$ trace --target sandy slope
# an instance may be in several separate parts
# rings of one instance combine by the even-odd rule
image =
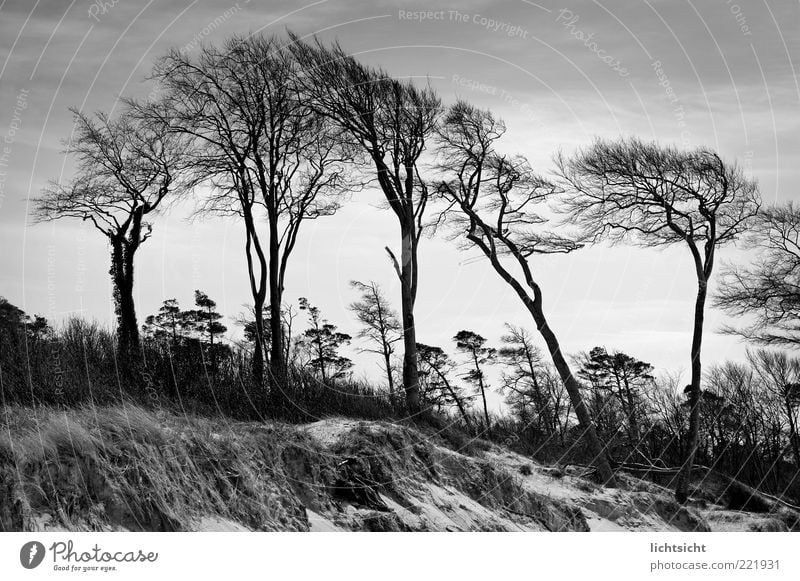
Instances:
[[[391,423],[330,419],[298,427],[280,424],[228,423],[197,418],[184,418],[128,407],[56,412],[19,410],[12,424],[0,428],[0,530],[195,530],[218,531],[276,530],[287,531],[612,531],[797,530],[800,514],[787,509],[746,512],[731,510],[720,493],[718,502],[704,500],[689,508],[677,506],[667,488],[623,474],[619,489],[605,489],[582,477],[578,468],[547,467],[501,447],[482,442],[459,451],[438,435]]]

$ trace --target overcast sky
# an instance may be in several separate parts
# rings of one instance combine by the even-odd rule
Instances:
[[[800,56],[800,2],[793,0],[774,2],[651,0],[498,1],[407,2],[322,0],[316,2],[187,0],[0,0],[0,294],[27,311],[58,320],[77,311],[108,324],[113,320],[106,240],[86,224],[65,220],[46,225],[31,225],[29,198],[37,195],[48,180],[69,177],[73,168],[60,151],[73,126],[68,108],[114,111],[121,95],[145,97],[151,90],[145,79],[154,61],[170,47],[193,49],[200,42],[218,42],[230,34],[260,31],[281,34],[287,28],[340,41],[347,51],[398,76],[427,77],[447,103],[461,96],[504,117],[509,128],[506,146],[526,154],[542,173],[550,172],[552,153],[588,144],[594,136],[634,135],[684,147],[711,146],[758,178],[766,203],[800,198],[800,86],[797,75]],[[598,247],[533,263],[544,289],[545,309],[565,351],[573,353],[599,345],[622,349],[663,369],[688,371],[694,284],[689,251],[680,247],[663,251]],[[380,209],[377,192],[359,193],[339,214],[304,226],[288,275],[286,300],[306,296],[346,332],[358,331],[346,307],[355,297],[347,282],[354,279],[379,281],[398,305],[400,292],[383,247],[398,247],[399,230],[391,213]],[[154,235],[138,253],[136,289],[139,322],[166,298],[177,297],[188,309],[194,288],[204,289],[233,318],[249,301],[240,224],[221,220],[187,221],[188,207],[155,219]],[[504,322],[530,324],[516,298],[474,254],[462,253],[449,241],[423,240],[417,321],[419,341],[451,347],[451,337],[461,329],[472,329],[497,342]],[[714,310],[708,314],[704,362],[742,357],[744,347],[736,339],[713,333],[726,319]],[[722,251],[722,260],[741,258],[734,249]]]

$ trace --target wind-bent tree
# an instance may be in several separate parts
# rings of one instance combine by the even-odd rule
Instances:
[[[133,294],[135,256],[140,247],[152,235],[152,225],[145,217],[158,211],[169,194],[181,192],[188,185],[184,180],[186,142],[162,126],[134,116],[127,110],[114,120],[102,112],[92,117],[73,109],[75,120],[74,132],[65,152],[77,158],[76,175],[66,183],[51,183],[35,201],[34,217],[38,223],[63,218],[75,218],[89,222],[108,239],[111,249],[111,275],[116,316],[119,352],[127,358],[133,355],[139,347],[139,335]]]
[[[676,487],[676,499],[683,504],[688,498],[692,467],[698,444],[699,432],[702,370],[701,365],[701,349],[706,298],[718,247],[732,242],[745,231],[761,205],[757,184],[746,177],[739,166],[724,162],[717,153],[705,148],[684,151],[632,138],[615,141],[598,141],[568,159],[562,155],[557,157],[558,173],[567,189],[561,210],[567,214],[569,222],[578,226],[584,242],[608,241],[615,243],[626,241],[648,248],[685,244],[692,256],[697,283],[691,350],[691,383],[687,393],[690,409],[689,444]]]
[[[472,423],[467,408],[474,396],[464,394],[461,386],[453,382],[451,375],[458,366],[441,347],[417,343],[418,364],[420,380],[421,398],[425,406],[435,406],[439,411],[443,408],[455,405],[467,428],[472,429]]]
[[[524,158],[502,155],[495,150],[495,144],[505,132],[505,126],[489,112],[480,110],[460,101],[448,111],[439,128],[440,170],[444,176],[436,189],[448,203],[440,218],[455,227],[457,236],[463,235],[470,246],[478,249],[487,259],[496,273],[511,287],[526,307],[545,342],[549,353],[567,391],[600,478],[609,486],[615,486],[615,480],[604,449],[598,438],[588,410],[582,398],[580,387],[545,316],[542,290],[534,275],[530,262],[533,256],[566,253],[579,248],[579,244],[541,228],[548,220],[536,212],[535,207],[555,195],[556,187],[534,173]]]
[[[401,326],[396,314],[378,284],[374,282],[365,283],[358,281],[351,281],[351,286],[361,292],[361,300],[350,304],[349,309],[356,314],[357,319],[362,323],[362,329],[358,332],[358,337],[367,340],[371,346],[367,348],[362,348],[362,352],[376,353],[383,358],[384,370],[387,377],[390,400],[395,403],[395,395],[393,369],[391,359],[394,352],[394,344],[402,338],[401,331]]]
[[[743,328],[726,327],[724,331],[764,345],[782,345],[791,347],[800,345],[800,208],[790,202],[785,205],[763,208],[752,222],[749,229],[750,235],[745,239],[747,247],[758,252],[758,259],[748,267],[733,265],[727,266],[721,273],[719,289],[713,298],[713,304],[734,316],[752,316],[756,318],[751,325]]]
[[[276,393],[282,390],[287,371],[281,310],[286,271],[302,225],[306,221],[334,213],[339,208],[339,195],[356,187],[349,179],[346,165],[351,159],[351,152],[333,125],[310,106],[310,101],[296,81],[299,76],[297,64],[276,38],[253,35],[229,39],[221,48],[205,45],[196,57],[174,49],[157,64],[153,75],[161,87],[161,101],[144,108],[149,116],[159,120],[172,131],[192,137],[199,151],[192,160],[198,176],[213,187],[201,210],[241,218],[245,236],[244,249],[248,267],[248,279],[254,302],[255,330],[259,340],[254,342],[253,373],[259,383],[263,378],[264,361],[264,305],[269,305],[270,343],[269,362],[271,381]],[[265,236],[259,229],[262,222],[267,223]]]
[[[440,99],[429,89],[421,89],[410,83],[393,79],[384,72],[364,65],[345,53],[337,43],[328,48],[317,41],[311,45],[290,32],[292,43],[290,48],[301,66],[304,85],[312,97],[314,108],[337,124],[352,142],[356,143],[366,155],[373,169],[380,188],[399,223],[401,238],[401,254],[399,263],[387,247],[401,283],[401,305],[404,347],[403,368],[403,382],[408,410],[413,414],[420,410],[414,311],[419,279],[418,248],[423,228],[423,218],[428,199],[428,191],[420,177],[419,166],[428,141],[432,136],[440,108]]]
[[[458,350],[469,355],[468,370],[463,376],[466,381],[477,387],[482,400],[486,433],[491,435],[491,425],[486,396],[489,385],[485,375],[484,369],[487,364],[491,364],[496,358],[496,349],[485,346],[486,339],[477,333],[467,330],[461,330],[453,338]]]

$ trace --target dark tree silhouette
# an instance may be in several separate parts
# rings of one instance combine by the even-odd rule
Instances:
[[[290,48],[301,65],[306,90],[312,95],[315,108],[339,125],[350,140],[359,146],[372,166],[380,188],[399,223],[401,238],[401,254],[399,262],[387,247],[401,283],[401,305],[404,343],[403,382],[408,410],[413,414],[420,410],[414,312],[419,277],[418,248],[423,228],[423,217],[428,199],[428,191],[419,174],[419,165],[428,141],[432,136],[440,108],[439,98],[429,89],[420,89],[409,83],[392,79],[383,71],[367,67],[345,53],[337,43],[328,48],[317,41],[311,45],[290,32],[291,42]]]
[[[632,448],[636,451],[641,437],[640,418],[642,411],[642,394],[648,384],[654,380],[653,372],[654,368],[649,364],[619,351],[608,353],[605,347],[595,347],[589,353],[579,357],[583,364],[577,374],[585,379],[595,389],[606,391],[616,399],[627,421],[628,438]]]
[[[491,435],[491,425],[486,396],[486,392],[490,387],[484,372],[485,366],[494,362],[497,355],[496,349],[485,346],[486,339],[480,335],[468,330],[461,330],[453,338],[458,350],[465,353],[469,356],[469,370],[462,376],[466,381],[477,387],[482,400],[485,425],[487,434]]]
[[[454,383],[450,376],[458,366],[441,347],[417,343],[417,351],[421,393],[421,398],[426,406],[433,406],[440,410],[445,407],[456,406],[461,417],[468,428],[473,427],[467,409],[473,397],[463,393],[462,387]]]
[[[202,207],[204,211],[241,217],[245,232],[245,251],[250,289],[253,296],[256,332],[259,337],[265,336],[264,304],[269,305],[270,345],[269,363],[271,380],[276,394],[283,391],[286,374],[286,354],[281,327],[281,311],[286,271],[302,225],[305,221],[332,214],[338,209],[340,195],[357,187],[349,178],[346,166],[353,154],[330,122],[315,113],[296,81],[298,74],[297,64],[277,39],[255,34],[230,39],[220,49],[205,45],[196,57],[174,50],[158,62],[153,75],[160,85],[162,98],[158,103],[142,107],[151,118],[158,119],[171,130],[191,137],[197,146],[197,155],[192,158],[197,175],[214,188]],[[264,361],[263,340],[254,341],[253,374],[259,382],[263,379]],[[261,237],[259,225],[262,220],[267,223],[266,237]]]
[[[351,281],[350,285],[361,293],[361,300],[350,304],[349,308],[363,325],[357,336],[370,342],[371,347],[362,349],[363,352],[375,353],[383,358],[384,370],[387,376],[389,392],[391,401],[395,403],[395,395],[393,369],[391,359],[394,352],[394,344],[402,339],[401,325],[396,314],[379,286],[374,282],[365,283],[358,281]]]
[[[337,331],[337,326],[322,318],[319,308],[313,305],[305,298],[301,297],[299,301],[300,309],[308,312],[308,319],[310,326],[303,334],[303,341],[306,345],[310,357],[307,365],[320,374],[322,384],[326,385],[331,381],[342,378],[351,369],[353,365],[350,359],[339,354],[339,348],[350,343],[352,336]]]
[[[758,258],[748,267],[730,265],[723,269],[718,291],[713,298],[713,304],[735,317],[750,316],[755,317],[755,322],[743,328],[725,327],[724,331],[764,345],[782,345],[793,347],[800,345],[800,209],[791,202],[784,205],[763,208],[751,223],[745,247],[758,251]]]
[[[38,340],[43,339],[52,333],[52,329],[45,317],[38,315],[30,316],[3,297],[0,297],[0,336],[5,335],[9,335],[15,337],[22,336],[29,340]]]
[[[186,320],[185,315],[181,310],[177,299],[172,298],[164,301],[157,314],[148,316],[142,328],[145,335],[160,341],[168,340],[174,352],[180,341],[184,336],[190,322]]]
[[[160,209],[168,195],[181,192],[189,186],[183,179],[186,163],[185,142],[161,126],[136,117],[126,110],[115,120],[100,112],[93,118],[73,109],[75,119],[74,134],[65,151],[77,159],[77,173],[67,184],[53,182],[35,201],[34,217],[37,222],[50,221],[62,218],[75,218],[89,222],[108,239],[111,247],[111,264],[110,273],[113,285],[113,297],[118,326],[117,331],[119,350],[127,360],[140,346],[133,291],[135,255],[143,243],[151,236],[152,226],[145,218]]]
[[[605,240],[616,242],[628,241],[646,247],[659,247],[685,243],[693,259],[697,284],[691,350],[691,387],[688,392],[690,407],[689,446],[676,487],[676,499],[683,504],[688,498],[691,473],[699,437],[699,408],[702,376],[701,351],[706,297],[718,247],[733,241],[745,231],[760,207],[757,183],[746,177],[740,167],[725,162],[713,151],[706,149],[683,151],[632,138],[615,141],[598,141],[569,159],[562,155],[557,158],[558,172],[566,189],[561,210],[567,214],[569,223],[579,225],[583,241],[594,242]]]
[[[283,338],[282,341],[284,348],[284,357],[288,364],[292,362],[291,355],[293,344],[291,335],[293,326],[294,319],[297,314],[292,305],[284,305],[282,310],[281,325]],[[254,345],[259,339],[259,334],[254,311],[251,307],[247,315],[242,314],[238,316],[236,322],[243,327],[243,334],[247,343]],[[272,328],[270,311],[268,307],[262,312],[263,330],[263,334],[260,338],[263,352],[267,353],[271,352],[271,336]]]
[[[566,388],[600,477],[608,486],[615,486],[614,476],[581,395],[580,387],[545,316],[542,290],[535,278],[529,260],[536,255],[569,253],[581,246],[573,241],[544,229],[546,218],[536,212],[536,206],[556,193],[556,187],[535,174],[523,158],[498,154],[494,145],[505,132],[505,126],[489,112],[479,110],[464,102],[459,102],[448,111],[439,128],[440,170],[444,176],[436,189],[448,203],[440,216],[440,222],[450,223],[457,235],[463,235],[471,246],[480,250],[503,281],[511,287],[526,307],[544,340],[554,364]]]
[[[760,378],[765,388],[777,398],[786,417],[789,427],[789,442],[794,456],[795,466],[800,470],[800,442],[798,438],[798,412],[800,408],[800,358],[792,357],[783,352],[777,352],[761,349],[748,352],[748,360],[755,372]]]
[[[216,374],[218,367],[218,360],[219,342],[215,347],[214,338],[220,335],[227,331],[227,327],[218,321],[224,317],[216,311],[216,302],[209,298],[207,294],[199,290],[195,290],[195,304],[197,308],[192,314],[194,319],[193,326],[193,331],[198,334],[203,343],[207,337],[209,347],[208,352],[211,360],[210,365],[212,373]]]
[[[553,428],[553,411],[549,395],[541,382],[541,378],[546,372],[541,352],[534,344],[531,335],[526,329],[506,324],[507,333],[501,337],[502,346],[498,351],[498,357],[505,367],[501,375],[502,383],[500,391],[506,395],[507,402],[521,422],[526,425],[536,422],[538,430],[546,427],[548,431]]]

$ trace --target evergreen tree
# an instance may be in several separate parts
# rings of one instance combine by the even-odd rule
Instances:
[[[485,422],[487,433],[491,434],[491,428],[486,395],[489,386],[482,367],[496,360],[497,351],[493,348],[485,347],[486,339],[480,335],[468,330],[461,330],[453,338],[458,350],[469,355],[469,369],[463,376],[465,380],[476,386],[482,399]]]
[[[466,409],[473,397],[463,393],[463,388],[453,382],[450,376],[456,367],[456,364],[441,347],[417,343],[417,352],[420,383],[420,395],[425,407],[434,406],[439,412],[443,408],[455,405],[467,426],[471,428],[471,422]]]
[[[337,331],[338,327],[334,324],[322,318],[319,308],[313,305],[305,298],[299,298],[300,310],[307,311],[310,328],[305,330],[301,339],[309,354],[310,358],[307,364],[320,375],[323,385],[342,377],[354,366],[349,358],[339,355],[339,349],[344,345],[349,345],[352,336]]]
[[[211,299],[207,294],[199,290],[195,290],[195,303],[198,308],[192,312],[194,318],[193,329],[198,335],[202,345],[207,337],[208,347],[208,352],[210,355],[212,372],[216,373],[218,366],[217,356],[221,346],[219,340],[215,346],[215,338],[227,331],[227,327],[218,321],[224,317],[216,311],[216,302]]]
[[[612,397],[619,405],[626,420],[629,441],[635,449],[642,434],[640,434],[641,396],[643,388],[654,380],[652,373],[654,368],[648,363],[636,359],[624,353],[617,351],[610,353],[603,347],[594,347],[589,354],[583,357],[583,363],[578,375],[587,381],[600,394],[604,393]]]
[[[190,323],[185,313],[181,311],[177,299],[173,298],[164,301],[157,314],[148,316],[142,328],[144,335],[160,341],[170,340],[174,352],[184,335],[186,328]]]

